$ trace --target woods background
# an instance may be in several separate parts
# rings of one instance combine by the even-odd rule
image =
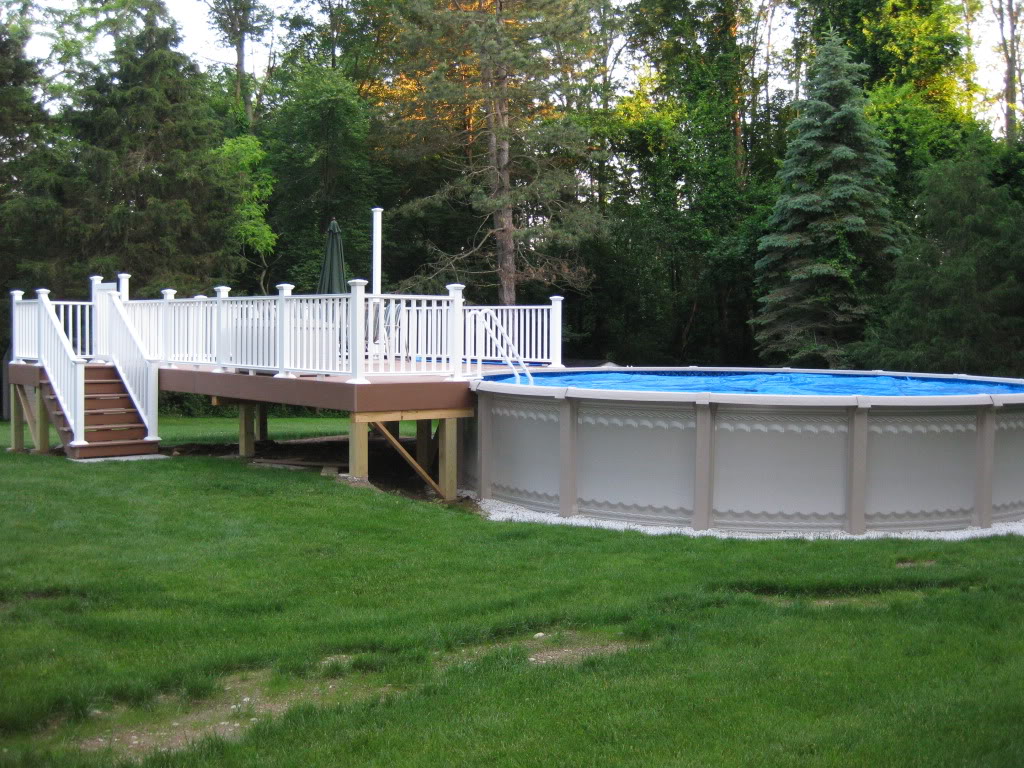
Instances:
[[[254,0],[208,0],[209,23],[236,53],[236,66],[204,68],[182,51],[173,14],[158,0],[81,0],[73,7],[4,0],[0,25],[0,289],[49,287],[61,298],[83,298],[91,274],[133,273],[133,295],[154,298],[167,286],[186,296],[230,284],[235,294],[263,294],[285,280],[304,292],[314,291],[331,216],[341,223],[350,277],[369,275],[370,207],[385,207],[385,290],[442,292],[445,282],[463,281],[473,302],[540,303],[554,292],[565,294],[566,356],[634,364],[783,364],[1024,375],[1024,155],[1020,148],[1021,58],[1017,0],[990,0],[999,38],[992,40],[1005,70],[998,136],[987,120],[973,54],[982,6],[973,0],[302,0],[274,10]],[[254,74],[245,53],[277,27],[267,68]],[[46,61],[29,59],[24,47],[33,33],[53,36]]]

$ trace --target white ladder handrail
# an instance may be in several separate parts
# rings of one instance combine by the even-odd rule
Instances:
[[[105,293],[112,313],[108,316],[109,327],[105,330],[108,334],[107,343],[108,356],[119,372],[123,383],[138,411],[147,430],[147,440],[157,441],[158,401],[158,359],[150,357],[126,311],[118,292],[113,290],[99,293],[101,300]]]
[[[86,361],[76,353],[49,298],[49,290],[37,289],[38,303],[37,317],[38,325],[38,360],[47,374],[50,386],[72,434],[71,445],[85,445],[84,388],[84,376]]]
[[[480,318],[484,321],[479,325],[490,337],[501,357],[503,362],[511,368],[517,384],[520,384],[520,373],[515,364],[519,365],[529,385],[533,385],[533,377],[526,364],[508,333],[493,310],[488,308],[472,308],[465,311],[468,318]],[[482,375],[483,354],[481,349],[477,349],[477,374]]]

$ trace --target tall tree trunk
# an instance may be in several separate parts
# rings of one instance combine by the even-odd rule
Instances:
[[[250,126],[252,124],[254,117],[251,95],[245,81],[246,76],[245,69],[245,34],[239,34],[235,41],[236,61],[236,100],[243,104],[247,120]]]
[[[991,6],[999,26],[1000,38],[1000,50],[1004,63],[1005,137],[1009,145],[1017,144],[1018,136],[1018,122],[1017,118],[1020,60],[1020,41],[1018,29],[1019,7],[1016,0],[993,0]]]

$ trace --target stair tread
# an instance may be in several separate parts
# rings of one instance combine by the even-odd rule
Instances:
[[[155,446],[159,444],[159,441],[151,441],[141,438],[137,439],[117,440],[89,443],[83,446],[75,446],[79,448],[86,448],[92,446],[104,446],[102,447],[119,446],[136,445]]]
[[[86,432],[94,431],[113,430],[117,429],[138,428],[144,427],[143,422],[132,422],[128,423],[109,424],[93,425],[86,425],[84,428]],[[60,427],[60,431],[72,431],[70,427]]]
[[[116,413],[130,414],[137,413],[137,410],[133,407],[127,407],[123,408],[93,409],[87,409],[83,412],[87,415],[106,414],[118,414]]]

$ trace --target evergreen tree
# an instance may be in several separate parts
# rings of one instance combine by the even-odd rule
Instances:
[[[1024,376],[1024,214],[1024,204],[1014,199],[1008,186],[992,184],[988,163],[978,157],[936,164],[923,174],[915,236],[896,262],[895,275],[883,303],[885,310],[858,351],[859,361],[867,366],[904,370]]]
[[[773,362],[840,367],[848,363],[847,345],[862,338],[871,295],[879,290],[888,274],[890,261],[898,253],[897,230],[889,210],[892,192],[886,181],[893,167],[886,155],[885,147],[864,116],[865,98],[859,84],[863,77],[863,65],[853,64],[843,42],[832,36],[822,46],[809,71],[806,93],[779,176],[782,188],[765,236],[758,241],[761,257],[756,264],[760,309],[752,322],[762,358]]]
[[[517,287],[523,283],[584,285],[586,277],[571,257],[584,235],[598,228],[597,213],[580,204],[579,166],[586,161],[587,133],[556,105],[559,88],[578,71],[570,62],[572,46],[558,43],[589,34],[591,17],[587,2],[556,0],[411,0],[402,9],[400,39],[407,69],[394,83],[390,95],[394,108],[388,117],[397,130],[392,139],[425,158],[435,158],[452,172],[431,198],[418,201],[421,208],[454,206],[476,219],[475,235],[456,252],[435,251],[436,258],[428,271],[428,279],[496,275],[499,303],[515,304]]]
[[[211,278],[227,280],[240,263],[233,237],[240,193],[238,180],[227,175],[213,151],[224,139],[210,106],[208,82],[188,57],[173,50],[179,38],[160,3],[146,0],[138,28],[116,35],[112,54],[79,89],[73,103],[57,116],[52,139],[38,145],[26,159],[21,194],[5,203],[0,217],[19,242],[19,267],[24,276],[59,291],[83,291],[87,274],[111,274],[123,268],[135,275],[139,289],[153,291],[171,285],[183,290],[208,289]]]

